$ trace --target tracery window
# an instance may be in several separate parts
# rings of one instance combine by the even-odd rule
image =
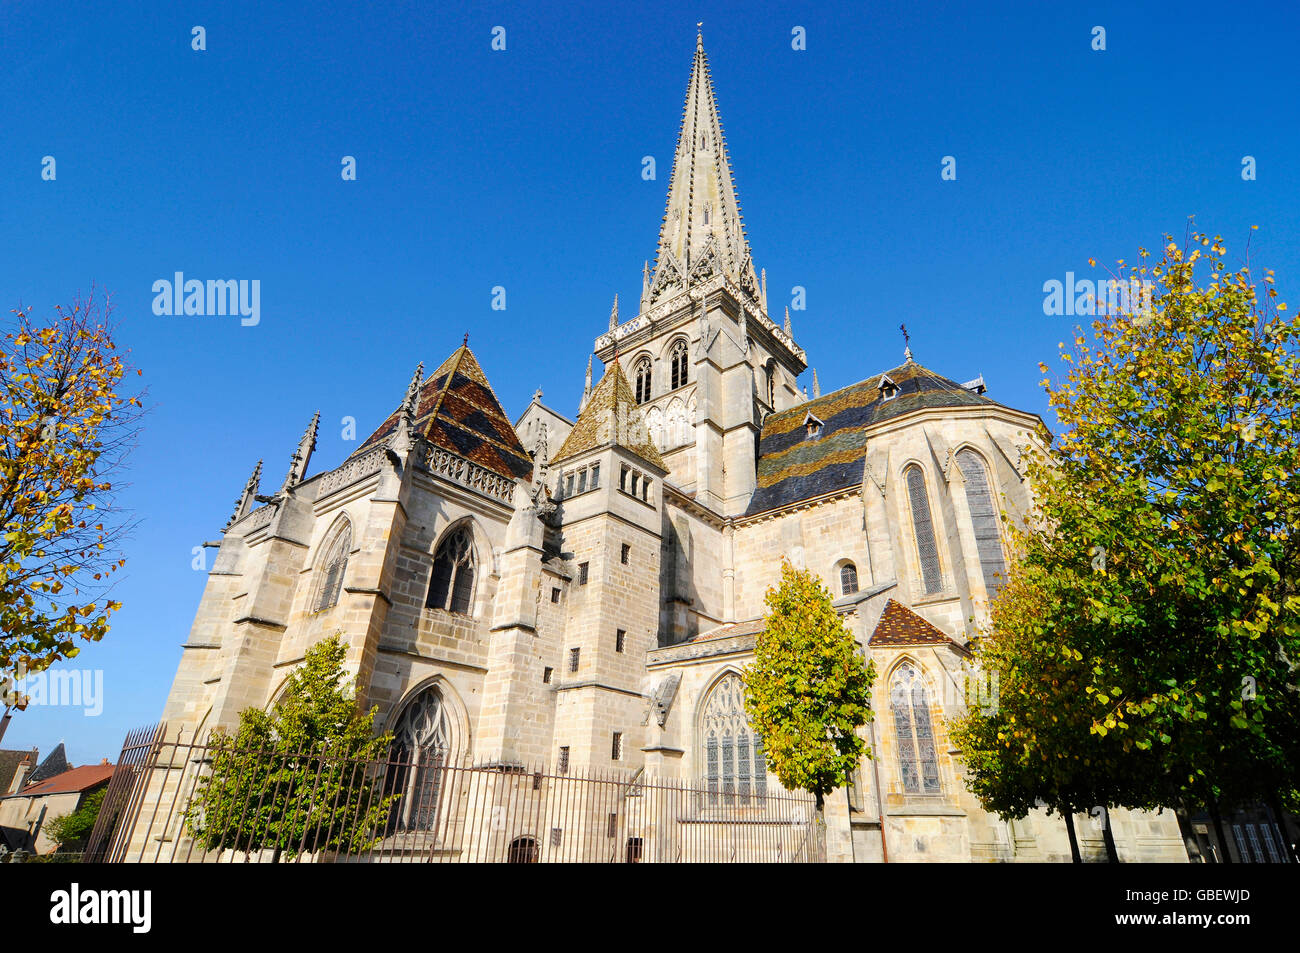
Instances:
[[[943,588],[936,541],[924,475],[918,465],[911,465],[905,474],[909,494],[913,524],[921,570],[924,591],[926,595],[940,592]]]
[[[751,728],[743,703],[743,682],[739,675],[730,672],[715,685],[705,702],[700,723],[700,738],[704,756],[707,791],[706,802],[709,806],[749,805],[752,800],[761,802],[766,794],[766,767],[762,737]]]
[[[389,830],[429,830],[435,826],[438,794],[441,786],[442,774],[450,753],[451,736],[448,716],[442,693],[436,685],[423,690],[409,703],[394,727],[392,755],[385,783],[386,794],[400,796],[390,813]]]
[[[927,691],[920,673],[911,663],[904,663],[897,668],[891,680],[890,702],[894,720],[904,792],[910,794],[940,794],[938,765]]]
[[[638,404],[648,401],[651,397],[651,388],[652,370],[649,358],[643,358],[637,364],[634,371],[635,381],[635,398]]]
[[[851,562],[846,562],[841,568],[840,573],[841,595],[850,595],[858,592],[858,578],[855,564]]]
[[[688,367],[687,354],[688,350],[686,342],[678,339],[673,345],[670,352],[671,372],[671,385],[673,390],[688,383]]]
[[[340,596],[351,544],[351,524],[344,520],[342,527],[337,533],[318,569],[317,587],[311,611],[316,612],[322,611],[336,605]]]
[[[476,560],[471,528],[466,524],[447,535],[439,546],[435,555],[430,585],[425,607],[443,609],[454,613],[469,614],[473,597]]]
[[[999,519],[992,495],[985,461],[975,452],[968,448],[957,453],[956,460],[966,481],[966,495],[982,573],[987,593],[992,596],[1006,580],[1006,568],[998,525]]]

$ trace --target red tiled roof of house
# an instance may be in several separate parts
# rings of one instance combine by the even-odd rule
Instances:
[[[112,776],[115,766],[111,764],[95,764],[73,768],[46,780],[25,788],[14,796],[27,797],[84,791],[107,781]]]
[[[870,640],[871,645],[896,646],[957,643],[942,631],[894,599],[889,599]]]

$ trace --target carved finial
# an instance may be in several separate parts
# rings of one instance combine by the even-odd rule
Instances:
[[[422,384],[423,368],[423,363],[419,362],[410,382],[403,406],[404,413],[413,425],[416,415],[420,388]]]
[[[820,397],[821,393],[817,370],[814,367],[813,372],[813,379],[812,383],[814,399]]]
[[[766,271],[765,268],[761,270],[761,292],[762,304],[764,312],[767,312],[767,290]]]
[[[702,21],[697,21],[697,49],[702,49]]]
[[[310,458],[316,446],[320,415],[318,410],[314,415],[307,429],[304,433],[293,455],[288,473],[281,489],[282,493],[288,491],[303,481]]]
[[[414,373],[399,413],[396,427],[387,442],[388,447],[401,456],[409,452],[414,443],[413,433],[418,409],[419,394],[422,383],[423,365],[421,361]]]
[[[905,351],[904,353],[906,362],[913,362],[913,356],[910,347],[910,335],[906,328],[906,324],[900,324],[900,330],[902,331],[905,341]]]
[[[785,309],[784,326],[784,330],[787,336],[792,337],[792,328],[788,305]]]
[[[468,348],[468,342],[469,334],[467,331],[464,336],[463,343],[463,347]]]
[[[260,486],[260,480],[263,460],[259,460],[245,485],[243,490],[236,502],[236,507],[233,514],[223,528],[223,532],[253,509]]]
[[[616,292],[614,299],[609,321],[609,330],[614,331],[617,327],[619,323],[618,306],[618,296]]]

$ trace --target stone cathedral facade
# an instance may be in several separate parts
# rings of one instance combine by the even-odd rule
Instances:
[[[276,492],[261,496],[259,463],[225,531],[163,715],[169,727],[199,731],[236,724],[241,709],[270,705],[310,644],[341,632],[361,700],[406,745],[436,745],[460,763],[636,770],[739,792],[777,789],[742,709],[740,684],[783,556],[819,574],[877,672],[868,742],[874,751],[848,789],[827,798],[828,843],[831,859],[908,861],[1069,860],[1064,823],[1040,813],[1010,825],[984,813],[964,788],[944,719],[958,709],[968,641],[1005,566],[1000,515],[1023,516],[1031,497],[1021,456],[1041,421],[991,399],[981,380],[963,384],[914,362],[877,359],[860,382],[822,394],[814,370],[811,396],[796,383],[809,365],[788,318],[769,314],[765,275],[751,258],[702,40],[697,41],[654,264],[645,266],[638,313],[621,321],[617,305],[591,351],[605,369],[594,387],[590,358],[581,404],[573,418],[541,403],[541,391],[512,425],[467,342],[427,375],[418,369],[397,409],[339,467],[308,474],[316,432],[314,419]],[[1111,828],[1125,860],[1186,860],[1175,815],[1115,811]],[[1103,835],[1084,815],[1076,821],[1085,854],[1101,855]]]

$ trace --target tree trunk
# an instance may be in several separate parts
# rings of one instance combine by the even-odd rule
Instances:
[[[1107,854],[1108,862],[1116,864],[1120,862],[1111,824],[1111,820],[1108,807],[1103,807],[1103,839]]]
[[[1227,864],[1233,863],[1223,826],[1219,802],[1216,798],[1210,801],[1210,813],[1214,826],[1220,855],[1219,862]]]
[[[813,836],[812,859],[814,863],[826,863],[826,827],[824,815],[824,796],[819,791],[816,795]]]
[[[1066,825],[1070,847],[1072,863],[1082,863],[1082,860],[1077,839],[1073,813],[1067,810],[1062,812]]]

